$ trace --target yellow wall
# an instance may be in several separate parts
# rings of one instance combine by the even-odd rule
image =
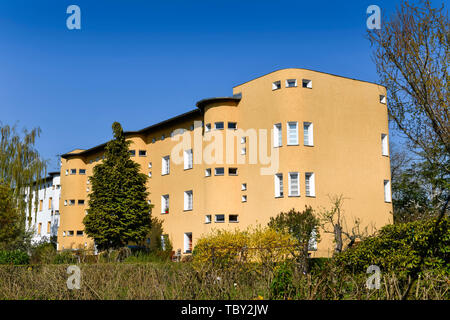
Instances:
[[[381,155],[381,133],[388,134],[387,105],[379,103],[379,95],[385,95],[385,88],[375,84],[302,69],[282,69],[235,87],[232,94],[242,93],[241,102],[213,100],[203,108],[203,113],[192,114],[145,131],[127,136],[132,142],[130,149],[137,151],[134,160],[141,164],[142,173],[153,172],[149,182],[149,198],[154,206],[152,215],[164,220],[163,227],[172,242],[174,250],[183,249],[183,237],[185,232],[192,232],[194,241],[213,228],[244,228],[257,223],[266,224],[271,216],[292,208],[303,210],[306,204],[318,209],[330,206],[329,195],[343,194],[345,198],[344,208],[348,223],[355,217],[360,218],[363,225],[378,228],[392,221],[392,205],[384,201],[383,180],[390,180],[390,170],[389,157]],[[283,173],[285,195],[281,198],[274,198],[274,175],[260,175],[261,164],[249,164],[249,138],[246,143],[247,151],[244,164],[237,164],[237,154],[231,164],[195,164],[197,150],[194,150],[194,169],[184,170],[183,164],[176,165],[171,161],[169,175],[161,175],[162,156],[171,155],[173,148],[179,143],[170,140],[170,133],[177,128],[189,129],[195,120],[211,123],[212,131],[203,136],[214,135],[214,122],[223,120],[227,132],[227,121],[236,122],[239,129],[266,129],[269,133],[269,153],[274,149],[270,147],[271,131],[275,123],[282,123],[283,143],[279,149],[279,164],[278,173]],[[84,236],[63,237],[61,232],[71,230],[83,230],[82,221],[87,203],[86,180],[97,161],[90,165],[89,161],[103,155],[96,149],[92,152],[74,152],[62,159],[61,176],[61,222],[58,234],[59,249],[81,246],[86,242],[91,245],[91,241]],[[288,197],[288,172],[300,172],[300,197]],[[298,121],[299,146],[287,146],[287,121]],[[327,235],[322,235],[322,239],[313,255],[329,255],[333,249],[332,239]],[[314,127],[314,146],[303,146],[303,122],[312,122]],[[305,197],[305,172],[315,172],[315,197]],[[193,211],[183,211],[184,198],[183,191],[193,190]],[[164,193],[170,195],[170,214],[161,214],[161,197]],[[86,206],[64,206],[64,199],[86,199]],[[297,88],[285,88],[285,79],[297,79]],[[214,214],[226,214],[226,223],[214,223]],[[214,176],[214,167],[225,167],[225,176]],[[228,223],[228,214],[239,214],[239,223]],[[312,89],[302,87],[302,79],[312,80]],[[228,167],[238,168],[238,176],[228,176]],[[281,89],[272,91],[272,82],[281,80]],[[77,175],[65,175],[65,169],[77,168]],[[212,224],[205,224],[205,214],[212,214]],[[78,175],[79,168],[87,168],[87,176]],[[234,153],[238,153],[242,145],[237,139]],[[138,150],[147,150],[147,157],[139,157]],[[212,176],[205,177],[205,168],[211,168]],[[247,183],[247,191],[241,191],[241,183]],[[248,199],[246,203],[241,202],[241,195],[247,195]],[[204,141],[203,150],[211,142]],[[188,131],[193,140],[195,131]],[[224,161],[226,161],[224,139]],[[162,133],[167,137],[160,140]],[[150,161],[153,168],[147,168]]]

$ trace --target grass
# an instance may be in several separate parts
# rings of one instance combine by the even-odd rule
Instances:
[[[61,265],[10,266],[8,265],[0,266],[0,299],[35,299],[39,300],[86,299],[114,300],[119,299],[173,299],[177,300],[230,299],[256,299],[260,296],[266,299],[273,298],[270,287],[273,282],[273,273],[269,270],[262,268],[247,272],[238,269],[225,271],[212,269],[195,270],[191,263],[149,262],[142,258],[139,262],[113,263],[79,264],[81,271],[81,288],[77,290],[68,290],[66,283],[69,276],[66,271],[69,264]],[[399,299],[406,283],[393,275],[383,275],[380,290],[370,290],[365,288],[366,274],[352,275],[323,267],[314,275],[305,275],[294,272],[289,296],[283,297],[289,299]],[[410,299],[449,299],[449,287],[450,281],[447,276],[428,276],[423,277],[411,292]]]

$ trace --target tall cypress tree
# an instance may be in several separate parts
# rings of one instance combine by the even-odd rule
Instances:
[[[83,221],[86,234],[94,239],[96,245],[99,250],[116,249],[124,246],[131,242],[139,243],[144,240],[150,231],[151,225],[150,211],[152,206],[147,201],[146,183],[148,178],[145,174],[139,172],[140,165],[130,159],[129,146],[130,142],[126,141],[121,125],[115,121],[112,126],[114,134],[114,139],[107,143],[104,162],[95,166],[90,180],[92,191],[90,195],[88,212]]]

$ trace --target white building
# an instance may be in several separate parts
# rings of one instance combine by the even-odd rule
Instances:
[[[27,228],[33,230],[34,232],[32,240],[33,243],[44,242],[49,242],[51,237],[55,236],[56,238],[59,225],[60,216],[59,211],[59,204],[61,188],[60,179],[60,172],[50,172],[48,177],[44,179],[44,182],[38,192],[37,211],[35,205],[36,204],[35,199],[32,199],[31,221],[27,222]],[[29,217],[29,213],[27,213],[27,217]]]

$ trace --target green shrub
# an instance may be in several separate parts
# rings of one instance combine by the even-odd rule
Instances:
[[[436,228],[436,218],[386,226],[382,228],[377,236],[370,237],[359,243],[354,247],[339,254],[335,259],[337,263],[341,264],[348,270],[360,272],[365,272],[369,265],[377,265],[384,271],[392,271],[401,274],[406,274],[418,267],[421,260],[421,256],[425,256],[424,263],[424,269],[426,269],[441,273],[450,273],[449,261],[450,245],[450,218],[445,215]]]
[[[0,252],[0,265],[2,264],[23,265],[29,264],[29,257],[27,253],[23,251],[19,250],[14,250],[6,251],[8,250],[3,250],[1,251]]]
[[[63,251],[57,253],[53,260],[53,263],[56,264],[72,264],[77,262],[77,258],[75,257],[71,251],[67,250],[63,250]]]
[[[274,278],[273,279],[270,286],[270,293],[272,298],[277,299],[286,299],[290,297],[294,291],[293,282],[293,274],[292,267],[287,263],[282,263],[275,268]]]
[[[321,272],[331,260],[332,259],[328,258],[319,257],[317,258],[311,258],[309,264],[310,262],[310,268],[311,272]]]
[[[57,254],[56,250],[53,244],[51,243],[42,243],[33,248],[32,248],[31,252],[30,263],[33,264],[52,264]]]

